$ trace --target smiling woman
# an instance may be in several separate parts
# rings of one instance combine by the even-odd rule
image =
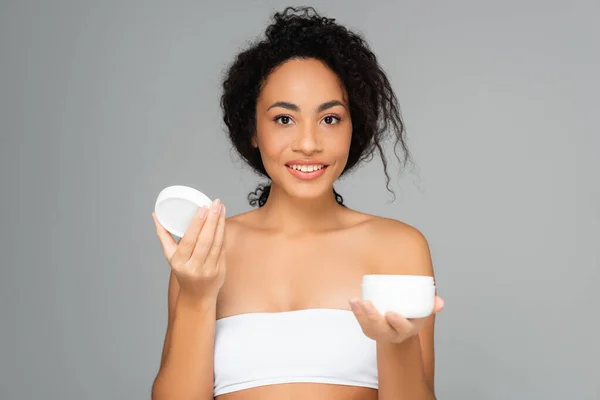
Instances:
[[[402,162],[409,159],[396,98],[387,78],[363,39],[332,20],[318,15],[312,8],[287,9],[275,16],[263,39],[238,55],[225,76],[221,103],[230,140],[243,159],[270,182],[256,191],[249,201],[259,208],[225,219],[225,208],[217,199],[208,210],[201,208],[178,245],[165,230],[157,221],[156,229],[172,271],[169,287],[169,319],[160,369],[153,386],[153,398],[244,400],[298,399],[413,400],[434,399],[434,320],[444,303],[438,296],[430,316],[412,320],[390,311],[382,315],[373,304],[359,300],[362,276],[376,274],[434,276],[428,243],[417,229],[401,222],[349,209],[333,188],[336,181],[379,150],[388,182],[387,165],[381,146],[386,135],[391,133],[403,153]]]
[[[262,167],[275,185],[275,189],[289,196],[304,200],[329,197],[334,183],[344,170],[347,164],[352,134],[352,121],[348,109],[347,96],[338,77],[322,61],[312,58],[305,59],[292,59],[275,68],[264,81],[262,91],[256,103],[256,132],[250,141],[255,151],[259,151]]]
[[[223,118],[234,146],[243,159],[257,172],[272,181],[264,165],[262,155],[252,141],[261,130],[256,124],[262,110],[257,109],[263,99],[263,90],[275,71],[285,66],[289,61],[319,61],[321,66],[312,66],[318,77],[334,77],[329,83],[340,86],[333,92],[339,97],[327,99],[317,105],[317,109],[307,109],[280,94],[267,107],[278,107],[294,113],[302,112],[305,117],[309,111],[318,114],[335,105],[343,107],[348,120],[345,125],[350,130],[351,142],[347,152],[348,157],[340,176],[349,172],[377,151],[381,157],[388,184],[387,161],[381,144],[389,135],[395,139],[394,150],[399,150],[398,159],[403,167],[411,161],[405,138],[404,126],[395,94],[386,75],[378,63],[377,58],[361,36],[336,23],[334,19],[319,16],[312,8],[289,8],[274,16],[274,23],[266,28],[266,38],[239,54],[231,66],[224,82],[221,102],[224,113]],[[271,184],[261,186],[248,197],[252,205],[263,206],[270,194]],[[314,90],[323,84],[312,79],[303,90]],[[284,114],[279,121],[285,124],[294,119]],[[328,115],[325,123],[330,124],[337,117]],[[295,89],[302,90],[302,82],[297,80]],[[343,198],[336,193],[337,202],[343,204]]]

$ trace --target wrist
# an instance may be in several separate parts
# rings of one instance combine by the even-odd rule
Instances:
[[[409,350],[413,346],[419,343],[419,335],[413,335],[406,338],[400,342],[392,342],[380,340],[376,342],[378,347],[401,350]]]
[[[216,310],[217,299],[209,296],[197,296],[188,294],[184,292],[180,292],[178,296],[177,303],[177,308],[181,308],[186,310],[198,312],[207,312],[211,311]]]

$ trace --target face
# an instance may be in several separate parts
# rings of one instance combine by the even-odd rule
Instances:
[[[293,197],[308,199],[331,195],[333,184],[341,174],[346,164],[351,141],[352,127],[348,104],[341,82],[335,73],[320,61],[312,59],[294,59],[284,63],[268,77],[257,102],[257,131],[253,144],[258,147],[265,167],[274,184]]]

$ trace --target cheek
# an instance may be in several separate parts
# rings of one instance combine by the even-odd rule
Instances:
[[[278,163],[282,152],[286,149],[289,145],[281,135],[275,135],[268,132],[262,131],[263,132],[258,134],[258,140],[259,148],[264,165],[267,166],[271,164]]]
[[[330,154],[336,159],[344,162],[347,160],[350,147],[351,139],[351,130],[340,135],[332,136],[327,144],[327,148],[332,152]]]

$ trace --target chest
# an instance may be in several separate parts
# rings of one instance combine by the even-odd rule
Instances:
[[[227,271],[225,283],[220,293],[217,312],[219,317],[247,312],[265,311],[270,312],[314,308],[348,308],[348,298],[360,296],[360,284],[363,275],[373,269],[373,255],[367,243],[345,235],[325,235],[312,239],[262,237],[257,234],[250,237],[238,238],[228,251],[227,258]]]

